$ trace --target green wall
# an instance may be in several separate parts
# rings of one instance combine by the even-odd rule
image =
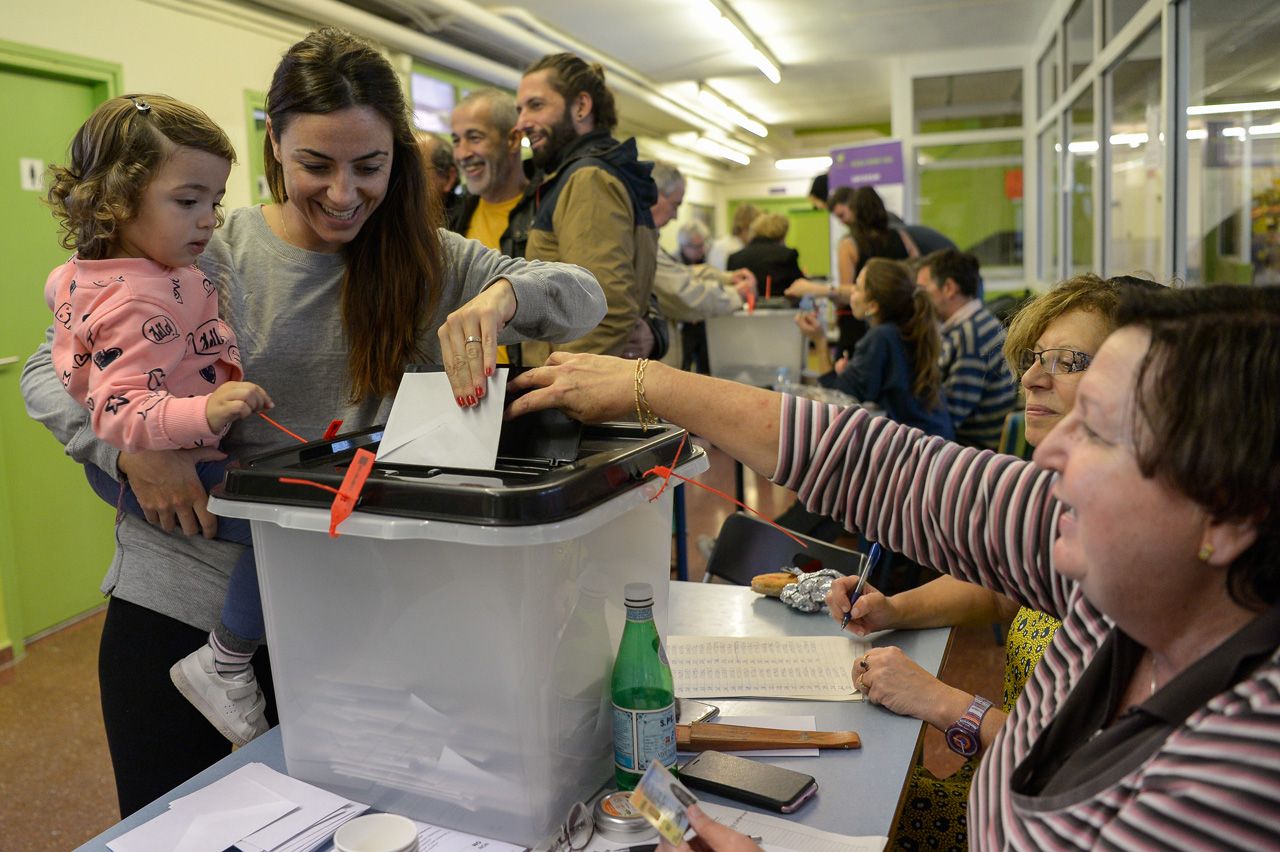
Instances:
[[[963,250],[997,233],[1023,229],[1023,204],[1021,198],[1011,199],[1006,195],[1006,177],[1009,172],[1021,169],[1022,145],[1017,141],[920,148],[918,153],[936,164],[955,164],[958,168],[921,168],[919,173],[918,216],[920,223],[936,229],[947,235]],[[971,160],[974,165],[962,165]]]

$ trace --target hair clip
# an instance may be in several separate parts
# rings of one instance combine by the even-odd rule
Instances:
[[[145,100],[141,99],[130,98],[136,108],[139,112],[148,113],[151,111],[151,106]]]

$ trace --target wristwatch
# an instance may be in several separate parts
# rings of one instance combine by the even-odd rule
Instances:
[[[978,752],[980,745],[979,733],[982,720],[992,705],[991,701],[976,695],[964,714],[945,730],[945,739],[950,749],[961,756],[970,757]]]

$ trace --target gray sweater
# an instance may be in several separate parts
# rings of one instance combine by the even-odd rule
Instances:
[[[343,254],[316,254],[287,245],[269,229],[258,206],[234,210],[214,236],[199,264],[219,289],[220,313],[236,334],[246,379],[264,387],[276,403],[271,418],[305,438],[318,439],[333,419],[342,419],[344,432],[386,422],[391,397],[348,404],[345,371],[347,349],[340,313],[340,292],[345,263]],[[605,313],[605,300],[599,285],[586,269],[566,264],[530,262],[509,258],[451,232],[441,230],[447,267],[437,315],[428,323],[420,342],[429,362],[440,360],[438,329],[447,315],[501,277],[510,280],[518,302],[516,314],[499,339],[502,344],[534,338],[558,342],[575,340],[594,328]],[[204,630],[218,622],[230,570],[241,548],[236,544],[166,532],[137,518],[126,516],[117,528],[117,548],[101,590]],[[65,392],[52,366],[47,340],[26,363],[20,383],[29,414],[50,429],[76,462],[92,463],[118,478],[116,449],[95,437],[86,412]],[[294,441],[258,416],[235,424],[221,445],[236,458],[250,458]]]

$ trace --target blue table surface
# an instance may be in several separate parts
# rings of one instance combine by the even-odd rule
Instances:
[[[856,836],[885,836],[890,831],[923,728],[919,720],[898,716],[869,702],[829,702],[762,700],[713,700],[724,716],[814,715],[818,730],[854,730],[861,736],[860,750],[823,750],[820,758],[772,758],[768,760],[816,777],[819,793],[787,819],[821,830]],[[668,614],[669,635],[759,636],[839,635],[836,625],[826,613],[805,614],[737,585],[672,582]],[[246,764],[257,761],[282,772],[286,771],[281,731],[276,727],[83,845],[76,852],[105,852],[107,842],[166,811],[171,800],[198,790]],[[869,638],[873,645],[896,645],[925,669],[935,674],[940,668],[951,631],[945,629],[879,633]],[[747,810],[767,811],[701,792],[700,799]]]

